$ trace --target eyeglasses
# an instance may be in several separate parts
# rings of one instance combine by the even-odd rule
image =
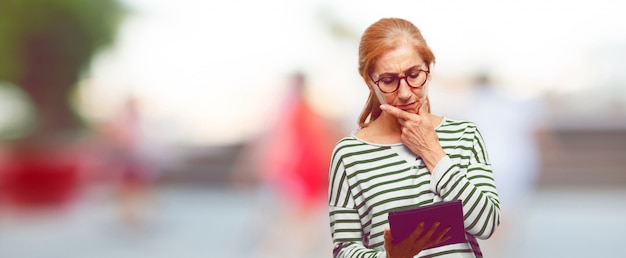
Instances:
[[[403,78],[407,83],[407,85],[413,88],[418,88],[422,87],[426,83],[429,71],[413,68],[405,71],[405,76],[399,76],[398,74],[390,73],[385,73],[379,76],[379,78],[376,82],[370,75],[370,77],[383,93],[392,93],[398,90],[400,85],[400,82]]]

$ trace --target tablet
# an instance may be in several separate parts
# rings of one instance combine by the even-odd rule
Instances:
[[[392,235],[394,242],[400,242],[409,236],[417,227],[420,222],[424,222],[424,230],[423,234],[436,222],[441,222],[433,236],[435,236],[444,229],[450,227],[450,231],[446,234],[452,237],[448,240],[428,248],[432,248],[452,244],[466,242],[463,219],[462,200],[450,201],[440,202],[428,205],[407,209],[392,211],[388,213],[388,219]]]

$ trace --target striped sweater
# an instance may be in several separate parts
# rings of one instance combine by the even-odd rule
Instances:
[[[494,179],[482,136],[474,123],[444,118],[443,122],[436,128],[440,143],[447,155],[439,161],[431,174],[419,157],[413,162],[409,162],[400,156],[394,149],[403,144],[374,144],[358,139],[353,134],[342,139],[336,144],[332,154],[329,178],[329,216],[334,248],[334,257],[385,257],[383,230],[388,227],[387,214],[392,210],[421,206],[444,200],[462,199],[467,242],[423,250],[415,257],[482,257],[476,238],[486,239],[493,233],[500,221],[500,207]]]

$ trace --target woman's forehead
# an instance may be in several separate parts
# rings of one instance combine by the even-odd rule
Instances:
[[[417,66],[423,69],[426,69],[426,65],[423,60],[418,51],[414,47],[410,46],[403,45],[385,52],[380,57],[376,62],[374,66],[374,73],[400,73],[404,71],[413,67]]]

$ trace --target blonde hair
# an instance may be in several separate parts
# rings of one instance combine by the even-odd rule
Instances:
[[[383,18],[368,27],[364,32],[361,38],[359,48],[359,65],[358,69],[361,76],[368,85],[372,85],[370,74],[373,72],[374,66],[382,54],[397,47],[401,42],[406,41],[413,44],[422,59],[427,64],[428,70],[435,61],[435,57],[431,50],[428,46],[419,29],[413,24],[406,20],[398,18]],[[382,112],[379,107],[380,103],[371,90],[367,100],[358,120],[359,127],[363,128],[372,121],[379,117]],[[427,111],[430,112],[430,103],[427,96],[426,99]]]

